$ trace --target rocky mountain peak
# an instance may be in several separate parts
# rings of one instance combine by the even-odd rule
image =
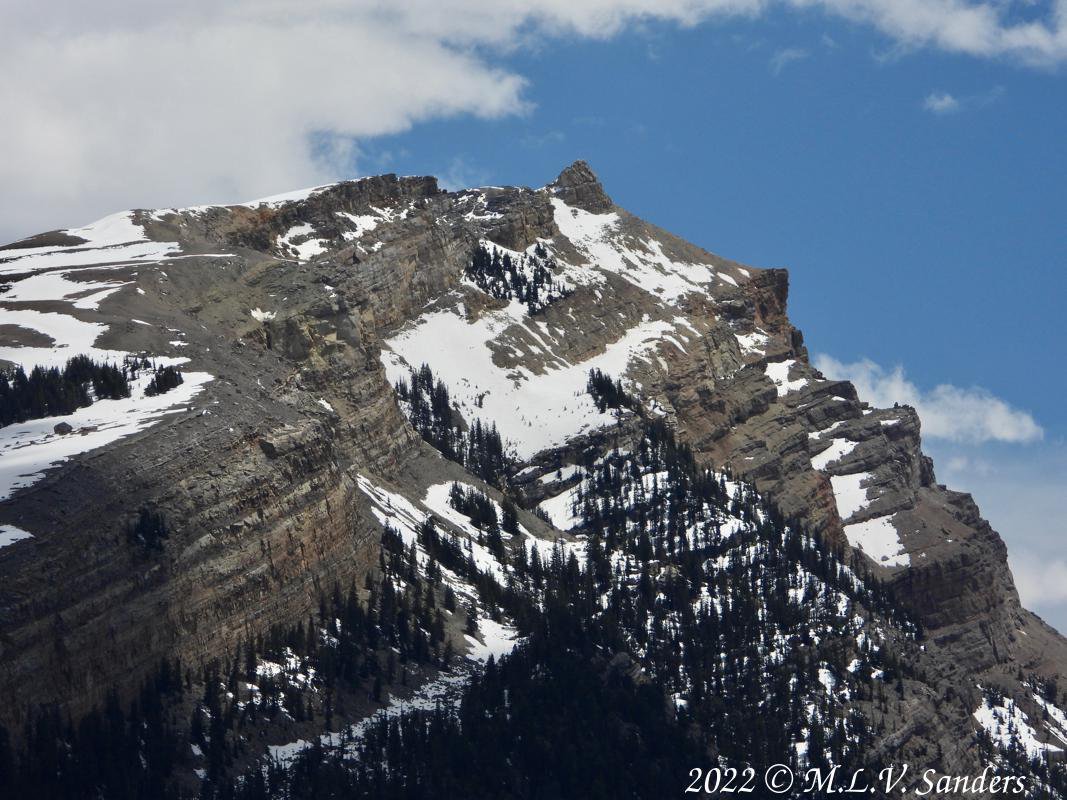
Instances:
[[[508,655],[542,604],[534,575],[561,584],[570,612],[595,623],[608,598],[620,598],[618,656],[590,668],[664,689],[673,715],[707,732],[724,753],[769,752],[753,714],[775,720],[777,758],[811,762],[815,748],[851,752],[852,744],[918,766],[979,771],[992,747],[1002,758],[1062,753],[1067,737],[1067,642],[1019,605],[1001,541],[969,497],[936,485],[913,409],[867,407],[851,384],[820,375],[787,315],[787,274],[722,259],[616,207],[586,162],[576,161],[543,189],[496,187],[442,193],[433,177],[368,177],[233,205],[127,212],[0,249],[0,361],[72,390],[46,408],[37,393],[10,389],[0,436],[0,725],[22,731],[40,706],[59,707],[76,719],[117,689],[129,697],[163,659],[179,659],[199,682],[190,699],[219,682],[206,666],[298,622],[305,632],[266,644],[232,699],[253,709],[284,680],[283,713],[249,752],[317,739],[327,704],[323,655],[360,629],[368,581],[399,581],[372,603],[423,586],[410,602],[424,620],[373,652],[349,640],[359,663],[383,663],[378,687],[353,660],[345,723],[412,692],[431,707],[480,659]],[[327,613],[333,586],[354,587],[345,612]],[[187,778],[203,770],[198,748],[182,747]],[[209,737],[221,765],[225,734]],[[189,703],[174,718],[192,719]]]
[[[614,203],[604,190],[599,180],[587,162],[583,160],[577,160],[561,172],[555,181],[549,186],[559,198],[569,205],[594,213],[604,213],[613,209]]]

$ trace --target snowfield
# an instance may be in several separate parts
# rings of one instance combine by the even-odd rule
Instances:
[[[1012,698],[1004,698],[1001,705],[993,705],[986,697],[973,716],[990,737],[995,745],[1004,750],[1010,749],[1015,742],[1030,759],[1040,758],[1050,754],[1063,752],[1063,748],[1039,741],[1035,730],[1029,723],[1029,716],[1021,711]]]
[[[840,518],[844,521],[866,508],[869,502],[866,489],[864,484],[873,477],[870,473],[857,473],[846,475],[835,475],[830,478]]]
[[[0,500],[8,498],[15,490],[31,485],[41,478],[45,470],[73,456],[99,448],[144,429],[168,414],[182,412],[213,376],[205,372],[184,372],[182,384],[161,395],[145,396],[144,391],[152,377],[151,371],[143,371],[136,381],[131,381],[131,397],[117,400],[103,399],[68,415],[48,417],[10,425],[0,428]],[[66,435],[56,434],[53,428],[62,421],[72,426],[74,432]],[[187,359],[156,359],[160,365],[183,363]]]
[[[683,296],[691,293],[708,294],[708,286],[717,275],[710,265],[673,261],[665,255],[659,242],[651,239],[641,242],[642,249],[635,249],[622,241],[619,228],[620,218],[617,213],[597,214],[569,206],[558,198],[553,198],[554,219],[561,232],[587,259],[596,269],[616,274],[638,287],[669,303],[675,303]],[[718,275],[721,280],[737,285],[730,276]]]
[[[87,240],[85,243],[66,246],[59,246],[16,248],[0,251],[0,275],[46,270],[67,267],[82,267],[159,260],[180,252],[180,246],[174,242],[156,242],[148,239],[142,226],[133,222],[133,211],[124,211],[109,216],[80,228],[67,229],[64,233]]]
[[[525,460],[544,449],[562,444],[568,439],[615,422],[614,411],[600,412],[586,389],[589,371],[595,368],[614,376],[623,376],[634,359],[649,360],[665,333],[674,329],[670,322],[646,320],[633,328],[598,355],[574,365],[561,360],[541,373],[535,373],[521,364],[510,370],[496,365],[489,344],[511,326],[521,326],[537,337],[524,305],[514,300],[507,308],[486,313],[472,323],[453,310],[429,312],[383,343],[382,360],[390,381],[407,380],[410,371],[428,363],[468,420],[479,418],[496,423],[502,437],[515,448],[517,455]]]

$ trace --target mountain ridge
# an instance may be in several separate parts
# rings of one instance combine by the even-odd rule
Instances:
[[[129,685],[163,655],[177,653],[194,664],[222,656],[271,622],[301,620],[333,582],[358,582],[376,570],[380,523],[359,487],[369,473],[419,503],[428,483],[463,474],[440,460],[413,429],[391,388],[425,361],[447,386],[458,415],[495,424],[529,473],[513,477],[535,509],[550,498],[540,477],[619,422],[584,394],[587,372],[595,367],[623,380],[648,414],[665,421],[701,464],[749,483],[781,512],[842,550],[848,563],[891,585],[926,628],[932,686],[959,684],[974,708],[979,684],[997,683],[1035,710],[1020,671],[1060,680],[1067,669],[1067,642],[1018,603],[1003,544],[970,497],[937,484],[932,462],[921,452],[919,419],[912,408],[871,409],[847,382],[828,381],[810,365],[802,335],[787,318],[788,272],[749,267],[715,256],[616,207],[586,163],[579,160],[543,189],[503,187],[444,192],[431,177],[376,176],[244,205],[126,212],[89,226],[32,237],[0,251],[2,359],[58,364],[85,346],[102,358],[139,353],[208,377],[186,387],[175,414],[152,409],[129,431],[104,416],[83,435],[101,437],[101,445],[80,450],[61,434],[20,429],[18,470],[44,468],[57,453],[68,459],[33,482],[14,476],[4,486],[0,523],[30,535],[0,550],[0,689],[8,724],[20,725],[34,704],[59,700],[73,711],[86,710],[116,683]],[[960,764],[974,757],[974,744],[959,745],[967,714],[948,725],[916,713],[916,720],[897,719],[899,744],[922,740],[960,748]],[[161,511],[173,524],[162,557],[129,547],[125,527],[143,507]],[[511,259],[497,297],[487,293],[470,274],[470,255],[478,246]],[[535,261],[568,291],[530,301]],[[559,533],[527,514],[523,523],[549,541]]]

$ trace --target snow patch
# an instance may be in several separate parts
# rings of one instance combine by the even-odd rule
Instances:
[[[213,376],[204,372],[184,372],[182,384],[161,395],[145,396],[145,389],[153,376],[151,370],[144,370],[131,385],[131,398],[115,399],[102,399],[69,415],[48,417],[10,425],[0,428],[0,500],[6,499],[17,489],[31,485],[41,478],[45,470],[79,454],[100,448],[148,427],[165,415],[183,411]],[[55,434],[53,427],[63,421],[74,429],[74,433],[66,435]],[[155,359],[158,364],[180,364],[186,359]]]
[[[1004,750],[1010,750],[1014,744],[1023,750],[1029,759],[1041,758],[1051,753],[1063,752],[1063,748],[1039,741],[1027,715],[1021,711],[1012,698],[1004,698],[1001,705],[993,705],[989,698],[984,698],[982,703],[973,715],[992,740],[995,745]]]
[[[123,211],[103,218],[80,228],[68,229],[62,232],[86,241],[77,245],[15,248],[0,251],[0,275],[54,269],[65,267],[82,267],[162,259],[181,250],[176,242],[156,242],[148,239],[142,226],[133,222],[133,211]]]
[[[410,371],[427,362],[448,388],[452,398],[469,421],[477,417],[496,423],[502,437],[515,448],[519,458],[528,459],[543,449],[563,444],[567,439],[616,422],[613,409],[601,413],[586,390],[589,371],[595,367],[610,375],[622,377],[635,359],[644,358],[658,346],[663,334],[673,329],[669,322],[644,320],[607,347],[603,353],[574,365],[557,359],[540,374],[521,364],[509,369],[496,365],[490,344],[513,325],[532,331],[525,306],[514,300],[507,308],[485,313],[472,322],[452,310],[428,312],[383,343],[382,360],[391,383],[408,379]]]
[[[870,473],[857,473],[847,475],[831,476],[831,482],[840,518],[846,520],[868,506],[867,489],[862,485],[869,479],[873,477]]]
[[[17,527],[12,525],[0,525],[0,549],[25,539],[33,538],[32,534]]]
[[[849,543],[853,548],[860,549],[877,563],[890,567],[910,566],[910,557],[904,550],[898,533],[892,522],[892,515],[887,515],[862,522],[845,525],[843,529]]]
[[[295,252],[299,261],[306,261],[316,256],[326,252],[328,243],[326,239],[310,238],[316,233],[311,223],[301,223],[291,227],[286,233],[278,236],[276,242],[277,248],[284,252],[290,251]],[[295,239],[306,239],[300,243],[296,243]]]
[[[826,469],[829,465],[848,455],[854,450],[858,443],[849,440],[844,438],[834,438],[826,449],[811,458],[811,464],[813,469],[821,471]]]
[[[569,206],[558,198],[552,198],[555,222],[563,235],[582,253],[594,268],[618,275],[643,290],[669,303],[674,303],[687,294],[695,293],[708,294],[708,285],[715,274],[708,265],[672,261],[663,251],[661,243],[653,239],[640,241],[635,248],[624,242],[619,226],[620,218],[617,213],[597,214]]]
[[[785,361],[768,363],[765,369],[765,374],[775,386],[779,397],[784,396],[807,385],[809,381],[805,378],[790,380],[789,373],[796,362],[793,358]]]
[[[745,334],[734,334],[743,355],[747,357],[765,355],[766,348],[770,341],[770,337],[758,330],[753,332]]]

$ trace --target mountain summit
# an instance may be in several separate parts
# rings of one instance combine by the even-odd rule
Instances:
[[[121,212],[83,227],[39,235],[0,249],[0,720],[10,731],[18,763],[37,765],[40,741],[65,741],[60,774],[81,774],[89,741],[114,741],[114,762],[144,755],[147,775],[176,796],[221,790],[271,755],[279,787],[311,758],[337,757],[333,779],[354,793],[372,779],[350,763],[393,764],[374,778],[390,786],[460,728],[532,784],[546,777],[523,767],[538,738],[574,731],[576,748],[599,746],[657,767],[641,777],[597,749],[606,775],[650,781],[639,797],[687,784],[681,762],[907,764],[939,774],[978,774],[989,759],[1062,793],[1063,769],[1055,761],[1067,746],[1067,641],[1020,605],[1001,542],[970,497],[937,483],[914,409],[869,407],[848,382],[826,380],[810,363],[802,336],[787,317],[788,275],[715,256],[615,206],[583,160],[543,188],[488,187],[446,193],[430,178],[382,174],[237,205]],[[447,762],[470,797],[502,776],[481,769],[478,748],[452,752]],[[388,713],[422,722],[390,741]],[[560,700],[559,686],[583,686],[585,706]],[[557,797],[589,788],[574,782],[541,788]],[[93,732],[107,706],[113,733]]]

